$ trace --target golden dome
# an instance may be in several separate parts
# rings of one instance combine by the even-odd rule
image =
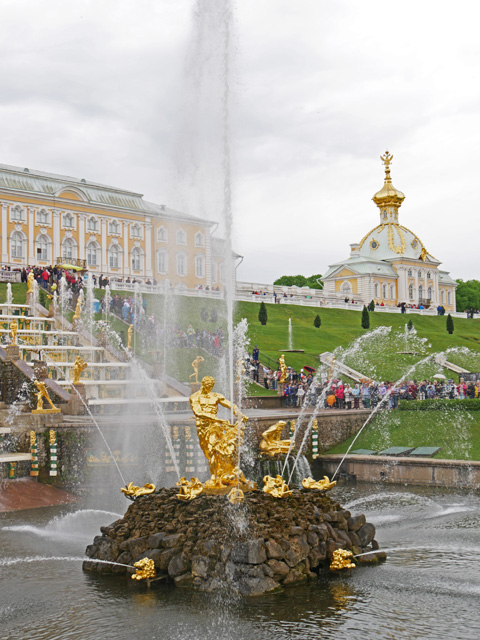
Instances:
[[[393,186],[390,174],[390,164],[393,157],[387,150],[384,155],[380,157],[380,158],[385,166],[385,181],[382,189],[373,196],[373,200],[378,207],[392,206],[392,205],[398,208],[402,203],[405,198],[404,194]]]

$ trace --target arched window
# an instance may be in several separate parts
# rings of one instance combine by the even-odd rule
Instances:
[[[390,285],[390,297],[393,301],[395,298],[395,285]]]
[[[48,224],[49,222],[49,214],[45,209],[41,209],[36,213],[37,224]]]
[[[374,296],[375,298],[379,298],[379,284],[377,283],[375,283],[374,290]]]
[[[410,268],[407,273],[408,273],[408,277],[412,277],[412,271]]]
[[[388,285],[384,284],[382,286],[382,295],[383,299],[387,299],[387,286]]]
[[[140,271],[142,268],[142,252],[140,248],[138,247],[134,247],[131,252],[131,258],[132,270],[136,271]]]
[[[91,241],[86,245],[87,263],[88,267],[97,267],[98,263],[99,250],[100,248],[97,242]]]
[[[37,237],[36,242],[36,259],[40,261],[48,261],[48,256],[49,240],[47,236],[42,234]]]
[[[162,274],[166,274],[168,271],[168,255],[166,251],[159,251],[157,255],[157,260],[158,272]]]
[[[452,296],[451,291],[448,291],[447,295],[448,305],[451,305],[452,303]]]
[[[112,234],[120,234],[120,230],[121,228],[119,223],[117,220],[113,220],[109,222],[109,233]]]
[[[92,215],[87,221],[87,231],[92,232],[97,232],[99,229],[99,224],[98,220],[94,217]]]
[[[195,238],[195,246],[198,247],[203,247],[204,245],[204,235],[200,231],[196,233]]]
[[[421,278],[423,277],[423,273],[420,269],[418,272],[418,277]]]
[[[187,258],[185,254],[183,253],[178,253],[176,257],[177,269],[177,275],[181,276],[185,276],[187,273]]]
[[[63,227],[66,228],[70,229],[74,228],[74,217],[71,213],[66,213],[63,217]]]
[[[211,266],[212,272],[212,281],[213,283],[217,283],[218,281],[218,266],[216,262],[213,262]]]
[[[178,229],[176,236],[176,240],[177,244],[182,245],[186,244],[186,233],[184,230],[180,229],[179,231]]]
[[[119,257],[120,251],[118,245],[111,245],[108,251],[109,260],[109,264],[110,268],[119,268]]]
[[[162,226],[158,228],[157,233],[157,241],[160,242],[167,242],[168,238],[168,234],[167,229],[163,226]]]
[[[409,293],[409,299],[412,300],[413,300],[413,286],[411,285],[410,284],[408,289]]]
[[[423,286],[421,285],[419,285],[418,290],[418,294],[419,300],[422,300],[423,298]]]
[[[70,259],[76,258],[76,245],[75,241],[71,238],[65,238],[62,243],[62,257]]]
[[[23,258],[23,247],[26,239],[23,234],[19,230],[12,233],[10,240],[10,251],[12,259],[15,258]]]
[[[134,238],[140,238],[142,237],[140,225],[136,224],[135,224],[131,226],[131,237]]]
[[[344,281],[341,286],[341,293],[344,295],[348,295],[351,293],[352,289],[351,285],[348,281]]]
[[[22,208],[18,205],[16,205],[11,211],[11,220],[14,221],[18,221],[22,222],[24,219],[24,212]]]
[[[442,306],[445,302],[445,291],[442,289],[440,293],[441,302]]]
[[[202,255],[197,255],[195,259],[195,271],[196,277],[200,278],[204,278],[205,274],[205,257]]]
[[[430,270],[429,272],[428,270],[426,275],[427,279],[431,279],[431,275]]]
[[[427,296],[428,300],[432,300],[432,288],[430,285],[427,290]]]

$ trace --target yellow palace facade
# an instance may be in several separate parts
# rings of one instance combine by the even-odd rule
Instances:
[[[211,233],[215,223],[173,210],[165,206],[145,201],[141,194],[80,179],[0,164],[1,244],[2,264],[17,269],[27,265],[46,266],[62,263],[74,263],[94,273],[112,278],[146,281],[169,282],[172,286],[192,288],[221,285],[223,260],[215,249],[220,242],[212,242]]]
[[[382,189],[374,195],[373,200],[379,209],[380,217],[379,224],[365,235],[361,241],[350,245],[351,251],[349,258],[331,265],[323,278],[325,295],[344,297],[368,304],[373,299],[375,303],[385,306],[397,306],[402,303],[415,306],[432,307],[443,306],[447,312],[456,310],[455,291],[457,284],[447,271],[440,269],[441,262],[431,255],[417,235],[412,231],[399,223],[399,210],[405,198],[404,194],[393,186],[390,173],[390,164],[393,157],[388,151],[381,158],[385,166],[385,180]]]

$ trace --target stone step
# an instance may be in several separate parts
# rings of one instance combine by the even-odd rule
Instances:
[[[15,453],[6,453],[0,454],[0,463],[18,462],[23,461],[27,461],[32,460],[32,455],[29,453],[13,452]]]

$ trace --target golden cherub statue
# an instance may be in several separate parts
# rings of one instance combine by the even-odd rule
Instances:
[[[34,275],[33,271],[30,271],[27,278],[27,293],[33,293],[33,289]]]
[[[127,349],[130,350],[132,349],[133,331],[133,324],[130,324],[127,331]]]
[[[187,501],[192,499],[196,497],[202,493],[204,489],[202,482],[198,479],[193,477],[188,482],[184,476],[176,483],[180,488],[180,493],[175,496],[182,501]]]
[[[33,413],[60,413],[61,410],[59,408],[55,407],[48,393],[45,382],[34,379],[34,383],[38,390],[38,393],[35,394],[37,398],[37,405],[36,409],[31,412]],[[51,407],[50,409],[43,409],[43,402],[45,399]]]
[[[15,320],[10,324],[10,328],[11,344],[16,346],[17,342],[18,322]]]
[[[81,373],[88,367],[88,365],[79,354],[75,360],[72,368],[73,372],[73,377],[72,384],[77,385],[82,384],[80,380]]]
[[[222,490],[226,487],[240,484],[244,488],[251,489],[255,488],[255,483],[249,483],[238,466],[238,452],[244,433],[245,424],[248,418],[240,412],[238,408],[222,395],[212,391],[216,380],[210,376],[206,376],[202,379],[200,390],[190,396],[190,404],[196,420],[196,425],[200,446],[209,463],[211,477],[205,484],[206,489]],[[239,420],[233,425],[227,420],[217,419],[219,405],[233,410],[233,413]]]
[[[194,372],[188,377],[190,378],[194,377],[195,378],[194,382],[197,384],[198,383],[198,379],[199,367],[201,363],[205,361],[203,357],[199,355],[197,355],[191,365],[194,370]]]
[[[131,576],[131,579],[137,580],[150,579],[155,578],[156,574],[154,562],[153,560],[146,557],[133,564],[136,569],[136,573]]]
[[[282,498],[291,495],[292,493],[288,486],[283,479],[281,475],[278,475],[274,478],[268,475],[263,478],[264,487],[262,491],[276,498]]]
[[[77,322],[79,321],[81,317],[82,298],[79,294],[77,301],[75,311],[73,318],[72,317],[73,322]]]
[[[284,383],[286,381],[287,373],[287,367],[285,363],[285,356],[282,354],[279,359],[279,363],[280,373],[281,373],[279,381],[280,383]]]
[[[337,482],[333,481],[331,482],[327,476],[324,476],[322,480],[316,481],[312,477],[302,479],[302,486],[307,489],[311,489],[325,491],[331,490],[332,488],[336,486]]]
[[[285,454],[290,450],[291,443],[291,439],[281,440],[281,435],[283,430],[286,426],[286,421],[279,421],[264,432],[262,434],[262,439],[259,446],[261,452],[271,457],[278,455]]]
[[[147,495],[153,493],[156,489],[155,485],[147,483],[143,487],[139,487],[130,482],[125,488],[121,488],[121,491],[124,495],[132,500],[140,496]]]

